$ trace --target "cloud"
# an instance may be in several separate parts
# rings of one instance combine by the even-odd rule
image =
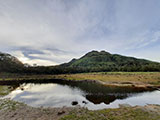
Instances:
[[[116,0],[93,0],[80,0],[72,0],[68,1],[64,0],[16,0],[12,1],[8,0],[0,0],[0,51],[7,52],[11,53],[23,61],[32,64],[36,62],[39,64],[59,64],[70,60],[74,57],[78,57],[89,51],[93,49],[98,50],[106,50],[114,53],[118,53],[128,55],[136,54],[141,53],[139,56],[145,57],[147,53],[143,51],[148,47],[150,51],[154,52],[158,54],[157,50],[149,46],[155,46],[155,43],[159,43],[160,29],[159,31],[160,23],[159,24],[160,16],[159,9],[160,1],[158,0],[151,1],[149,0],[120,0],[122,1]],[[153,57],[146,57],[155,60],[160,61],[157,57],[151,56]]]

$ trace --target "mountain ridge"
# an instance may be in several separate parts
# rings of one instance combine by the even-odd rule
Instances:
[[[22,70],[24,66],[22,62],[20,61],[15,57],[7,53],[4,53],[0,52],[0,72],[16,72],[17,71],[18,72]]]
[[[62,64],[61,66],[66,67],[75,67],[83,69],[93,69],[90,71],[113,71],[111,70],[118,71],[122,71],[126,69],[126,71],[138,71],[136,70],[141,69],[142,71],[146,69],[145,67],[151,67],[151,66],[155,68],[156,65],[160,65],[160,63],[151,61],[149,60],[144,59],[140,59],[133,57],[124,56],[117,54],[112,54],[108,52],[104,51],[100,51],[100,52],[94,50],[94,51],[89,52],[80,58],[78,59],[72,59],[70,62]],[[143,70],[142,68],[143,66]],[[129,67],[131,68],[128,68]]]
[[[30,74],[58,74],[73,73],[92,72],[101,72],[120,71],[130,72],[135,71],[144,71],[142,72],[151,71],[160,71],[160,63],[144,59],[140,59],[133,57],[124,56],[117,54],[112,54],[108,52],[104,51],[100,51],[100,52],[94,50],[92,51],[87,53],[83,56],[77,59],[73,59],[69,62],[54,66],[27,66],[27,67],[15,57],[10,55],[11,54],[0,53],[0,72],[12,72]]]

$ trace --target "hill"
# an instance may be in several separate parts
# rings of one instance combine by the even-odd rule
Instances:
[[[23,63],[21,63],[16,57],[9,55],[11,54],[1,53],[0,51],[0,72],[18,72],[22,71],[24,67]]]
[[[96,51],[91,51],[80,58],[78,59],[72,59],[70,62],[55,66],[27,66],[27,67],[15,57],[5,53],[0,53],[0,72],[22,73],[29,74],[56,74],[75,73],[95,72],[120,71],[133,72],[131,71],[137,72],[144,71],[142,72],[148,71],[152,71],[150,72],[156,71],[160,71],[160,63],[142,59],[138,59],[133,57],[128,57],[116,54],[111,54],[107,52],[103,51],[100,52]]]
[[[67,67],[83,70],[81,71],[89,72],[106,71],[160,71],[160,63],[156,62],[154,62],[147,60],[143,59],[139,59],[132,57],[128,57],[116,54],[111,54],[105,51],[97,52],[99,51],[91,51],[80,58],[78,59],[74,59],[72,60],[68,63],[63,64],[60,66]]]

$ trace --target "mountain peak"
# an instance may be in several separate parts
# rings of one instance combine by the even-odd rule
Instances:
[[[23,63],[20,62],[16,57],[12,56],[9,54],[0,52],[0,73],[1,71],[6,72],[11,72],[18,71],[18,70],[23,68]]]
[[[89,72],[94,71],[145,71],[145,69],[152,68],[157,65],[159,66],[160,64],[158,63],[147,60],[134,58],[135,57],[128,57],[116,54],[110,54],[110,53],[103,50],[104,51],[98,51],[92,50],[94,51],[89,52],[83,56],[79,59],[75,59],[68,63],[62,64],[66,67],[71,67],[80,68],[84,70],[84,69]]]
[[[104,50],[99,52],[99,51],[94,50],[90,52],[89,52],[82,57],[89,57],[103,55],[112,55],[108,52],[104,51]]]

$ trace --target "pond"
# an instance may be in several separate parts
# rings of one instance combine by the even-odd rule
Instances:
[[[119,107],[119,104],[129,104],[133,106],[137,105],[156,104],[160,104],[160,91],[157,90],[153,91],[145,91],[142,89],[136,89],[129,87],[124,87],[126,88],[120,87],[111,87],[98,84],[94,83],[82,82],[70,82],[69,84],[67,83],[26,83],[18,85],[15,89],[8,94],[1,98],[8,98],[25,103],[31,106],[38,107],[42,106],[45,107],[61,107],[65,106],[69,107],[73,107],[73,103],[79,105],[83,107],[86,107],[91,110],[94,110],[106,108],[115,108]]]

